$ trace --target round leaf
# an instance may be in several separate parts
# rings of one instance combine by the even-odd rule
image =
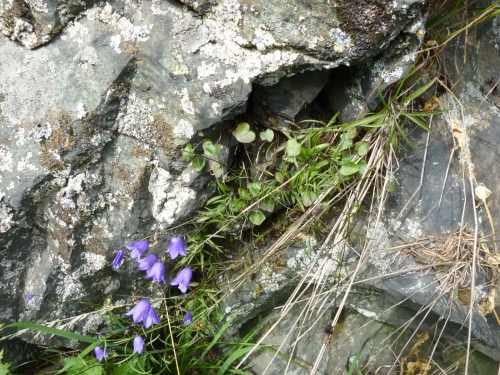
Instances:
[[[248,201],[252,199],[251,195],[250,194],[246,189],[240,188],[238,189],[238,193],[241,198],[242,199]]]
[[[191,144],[187,144],[183,150],[182,156],[182,160],[186,160],[194,156],[194,149],[192,145]]]
[[[265,220],[265,217],[263,213],[259,211],[255,211],[255,212],[250,213],[249,218],[250,222],[253,224],[258,226],[259,225]]]
[[[367,154],[368,154],[370,144],[368,142],[362,141],[361,142],[357,142],[355,146],[355,149],[359,156],[364,156]]]
[[[299,155],[301,150],[301,147],[297,140],[293,139],[289,139],[287,142],[286,151],[287,156],[290,157],[294,157]]]
[[[359,171],[359,166],[356,164],[352,162],[348,161],[344,161],[340,169],[340,174],[344,176],[348,176],[353,174]]]
[[[233,135],[239,142],[244,143],[250,143],[254,141],[256,136],[255,137],[255,133],[250,130],[250,127],[248,123],[244,122],[240,123],[232,133]]]
[[[277,182],[282,183],[284,182],[285,178],[284,173],[279,171],[278,170],[275,174],[275,178]]]
[[[270,129],[266,129],[266,131],[260,132],[260,136],[261,140],[265,141],[272,142],[272,141],[274,137],[274,132]]]
[[[250,192],[254,197],[258,197],[260,193],[262,184],[258,182],[252,182],[248,184],[248,188]]]
[[[205,164],[205,159],[202,157],[198,156],[193,159],[192,164],[193,169],[198,172],[202,170]]]
[[[217,157],[220,152],[222,147],[220,144],[214,145],[210,139],[205,139],[202,146],[204,151],[208,156]]]
[[[301,199],[304,206],[307,207],[311,206],[314,202],[316,200],[317,196],[314,192],[310,191],[306,191],[308,192],[304,192],[301,196]]]

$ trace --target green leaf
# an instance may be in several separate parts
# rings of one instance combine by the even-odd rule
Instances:
[[[341,175],[346,176],[348,176],[356,173],[360,170],[359,169],[358,165],[350,161],[343,161],[341,165],[341,167],[339,171]]]
[[[277,182],[282,183],[284,182],[285,178],[284,173],[279,171],[278,170],[275,174],[275,178]]]
[[[232,207],[235,212],[239,212],[246,208],[246,205],[242,200],[238,199],[232,199],[231,204]]]
[[[10,366],[10,364],[6,363],[2,363],[3,353],[3,348],[0,352],[0,375],[11,375],[11,373],[8,369]]]
[[[238,311],[230,317],[208,345],[202,354],[199,361],[203,361],[205,356],[211,349],[215,344],[217,344],[220,338],[235,318],[236,318],[239,311]]]
[[[317,197],[316,193],[311,191],[306,191],[301,194],[301,198],[302,204],[306,207],[308,207],[312,205],[316,199]]]
[[[242,199],[248,201],[252,199],[251,195],[250,194],[247,190],[243,188],[239,188],[238,191],[238,193],[241,198]]]
[[[259,211],[255,211],[251,213],[250,212],[249,219],[252,224],[259,226],[257,225],[259,225],[263,223],[265,219],[265,215],[261,212]]]
[[[397,183],[395,179],[394,178],[390,178],[387,184],[386,189],[389,193],[394,193],[397,189]]]
[[[432,134],[434,133],[432,131],[422,119],[420,116],[420,115],[405,113],[401,113],[410,120],[424,129],[428,132]]]
[[[209,160],[209,164],[208,162],[209,168],[209,173],[215,177],[215,178],[219,178],[224,174],[224,170],[222,165],[218,162],[213,160]]]
[[[301,150],[301,147],[297,140],[292,138],[287,141],[286,150],[286,155],[289,157],[294,157],[299,155]]]
[[[4,328],[19,327],[25,329],[31,329],[37,331],[70,339],[80,341],[91,343],[93,343],[97,340],[95,338],[75,333],[68,331],[37,324],[33,323],[17,322],[19,323],[12,323]]]
[[[355,149],[359,156],[365,156],[367,153],[368,155],[370,145],[369,142],[362,141],[355,143]]]
[[[338,147],[338,151],[342,151],[347,149],[351,147],[353,143],[351,137],[348,135],[350,134],[343,133],[342,135],[341,133],[340,141]]]
[[[402,103],[406,103],[411,101],[420,96],[426,91],[435,83],[436,79],[433,79],[433,80],[424,85],[409,95],[400,102]]]
[[[68,375],[103,375],[103,369],[97,359],[93,358],[89,359],[87,358],[83,359],[79,357],[73,357],[63,360],[64,367],[56,374],[60,374],[64,373]]]
[[[253,349],[253,346],[248,346],[250,347],[245,347],[236,351],[230,355],[227,359],[222,365],[217,373],[217,375],[223,375],[228,373],[226,372],[233,362],[234,362],[248,352]]]
[[[261,140],[265,141],[272,142],[272,141],[274,137],[274,132],[270,129],[265,129],[267,130],[259,133]]]
[[[193,156],[194,156],[194,149],[192,145],[191,144],[187,144],[183,150],[182,156],[182,160],[187,160]]]
[[[195,171],[200,172],[203,168],[205,164],[205,160],[203,157],[197,156],[193,159],[192,164],[192,166]]]
[[[218,156],[222,148],[221,144],[214,145],[210,139],[205,139],[202,146],[204,151],[207,156],[216,157]]]
[[[367,167],[367,162],[364,160],[359,160],[356,165],[358,166],[358,173],[361,177],[364,174],[368,166]]]
[[[244,143],[250,143],[254,141],[256,136],[255,137],[255,133],[250,130],[250,127],[248,123],[244,122],[240,123],[232,133],[233,135],[239,142]]]
[[[259,208],[265,211],[269,212],[273,212],[275,205],[275,203],[273,199],[269,197],[267,198],[262,200],[259,204]]]
[[[146,374],[148,370],[147,365],[147,356],[144,355],[137,357],[119,365],[114,366],[113,370],[110,375],[129,375]]]
[[[250,192],[254,197],[258,197],[260,195],[261,187],[262,189],[262,184],[259,182],[252,182],[248,184],[248,188]]]

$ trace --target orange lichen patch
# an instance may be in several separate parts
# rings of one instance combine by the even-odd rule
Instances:
[[[441,106],[440,100],[435,96],[432,96],[425,104],[423,108],[420,110],[423,112],[431,112],[435,110]]]

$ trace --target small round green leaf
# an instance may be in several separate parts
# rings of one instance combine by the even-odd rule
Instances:
[[[307,191],[301,194],[301,200],[304,207],[308,207],[312,205],[316,199],[317,197],[317,195],[313,192],[311,191]]]
[[[238,193],[241,199],[248,201],[252,199],[252,197],[248,191],[248,190],[241,188],[239,188],[238,191]]]
[[[192,164],[193,169],[198,172],[202,170],[205,164],[205,159],[202,157],[198,156],[193,159]]]
[[[250,192],[254,197],[258,197],[260,194],[262,184],[259,182],[252,182],[248,184],[248,188]]]
[[[285,178],[284,173],[279,171],[278,170],[275,174],[275,178],[277,182],[282,183],[284,182]]]
[[[301,150],[301,148],[300,144],[296,140],[292,138],[287,141],[286,151],[286,155],[289,157],[294,157],[299,155]]]
[[[395,179],[394,178],[390,178],[387,184],[386,190],[391,193],[394,193],[397,189],[397,183]]]
[[[256,211],[251,213],[250,212],[249,219],[252,224],[259,226],[258,225],[262,224],[265,219],[265,217],[263,213],[259,211]]]
[[[369,143],[364,141],[359,141],[361,142],[357,142],[355,146],[355,149],[359,156],[364,156],[367,154],[368,154],[370,144]]]
[[[341,175],[346,176],[352,175],[353,174],[359,171],[359,166],[356,164],[350,161],[343,161],[341,167],[339,171]]]
[[[265,211],[269,212],[273,212],[275,204],[274,200],[272,198],[268,197],[260,202],[259,204],[259,208]]]
[[[187,144],[183,150],[182,156],[182,160],[186,160],[194,156],[194,149],[192,145],[191,144]]]
[[[274,132],[270,129],[265,129],[267,130],[259,133],[261,140],[265,141],[272,142],[272,141],[274,137]]]
[[[222,147],[220,144],[214,145],[210,139],[205,139],[202,146],[204,151],[207,156],[217,157],[220,152]]]
[[[250,127],[248,123],[244,122],[240,123],[232,133],[233,135],[239,142],[244,143],[250,143],[254,141],[256,136],[254,132],[250,130]]]

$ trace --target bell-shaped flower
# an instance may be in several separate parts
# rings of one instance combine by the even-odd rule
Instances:
[[[147,316],[143,322],[146,329],[150,327],[151,325],[160,323],[160,320],[155,311],[151,306]]]
[[[97,361],[102,361],[103,358],[107,358],[109,353],[100,346],[96,346],[94,350],[96,358],[99,360]]]
[[[188,311],[184,317],[183,319],[183,323],[187,325],[191,324],[192,318],[192,312],[190,311]]]
[[[140,256],[145,253],[148,249],[149,245],[147,241],[143,240],[139,240],[141,241],[133,242],[130,243],[125,247],[129,250],[131,250],[131,258],[134,259],[140,260]]]
[[[186,252],[187,246],[184,242],[181,236],[172,236],[170,240],[168,249],[166,250],[169,254],[170,252],[171,259],[175,259],[178,255],[186,256]]]
[[[143,338],[140,336],[136,336],[134,339],[133,344],[134,342],[134,349],[133,353],[142,354],[143,350],[145,344]]]
[[[160,320],[153,308],[152,308],[150,303],[146,300],[140,300],[132,310],[124,314],[128,316],[132,315],[133,319],[135,323],[143,322],[145,328],[149,328],[153,324],[159,324]]]
[[[32,300],[33,296],[34,295],[27,295],[25,298],[26,301],[28,301]]]
[[[153,265],[154,263],[158,261],[158,257],[154,254],[148,254],[147,256],[139,261],[139,267],[138,265],[139,270],[143,270],[149,272],[149,270]]]
[[[148,270],[145,278],[148,279],[153,278],[153,281],[158,282],[162,281],[166,283],[164,275],[164,264],[161,262],[155,262]]]
[[[189,268],[184,268],[184,269],[180,271],[176,278],[175,278],[171,281],[170,285],[174,285],[172,286],[178,285],[178,286],[182,293],[185,293],[187,290],[192,277],[192,270]]]
[[[123,264],[124,258],[124,252],[123,250],[119,250],[114,260],[113,259],[112,267],[114,268],[118,268]]]

